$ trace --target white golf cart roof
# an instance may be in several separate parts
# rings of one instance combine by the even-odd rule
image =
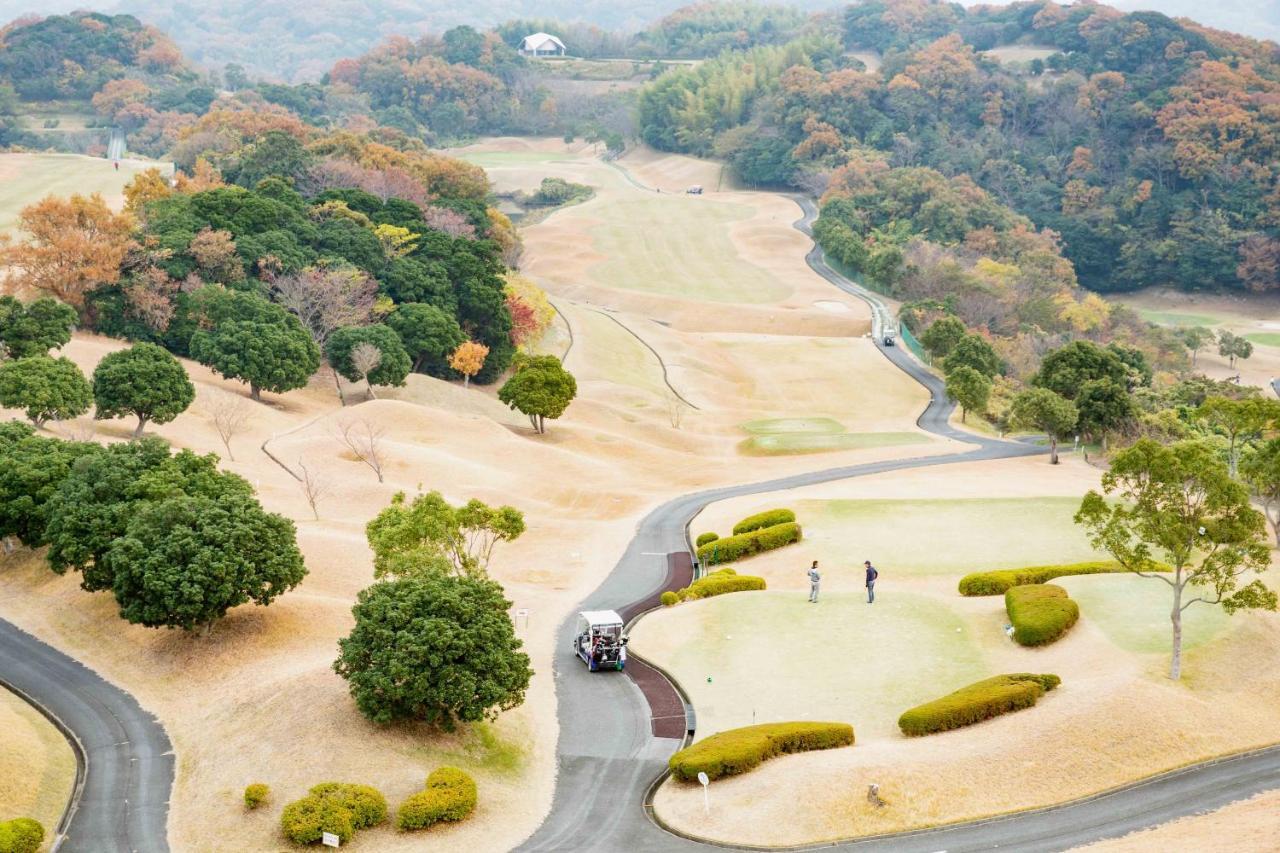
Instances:
[[[587,622],[589,626],[620,626],[624,623],[621,617],[616,611],[610,610],[603,611],[581,611],[579,616]]]

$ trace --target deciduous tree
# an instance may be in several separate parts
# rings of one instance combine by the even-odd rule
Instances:
[[[1183,328],[1179,332],[1179,336],[1192,355],[1191,364],[1195,367],[1199,351],[1216,340],[1216,334],[1211,330],[1201,326]]]
[[[1242,478],[1249,488],[1253,496],[1262,506],[1274,530],[1277,546],[1280,547],[1280,439],[1272,439],[1259,447],[1256,451],[1244,460],[1240,470]]]
[[[63,420],[76,417],[88,411],[92,401],[92,390],[88,381],[74,362],[64,357],[33,356],[0,364],[0,406],[22,409],[36,427],[41,427],[49,420]]]
[[[372,395],[372,385],[403,386],[411,367],[410,359],[395,331],[386,325],[377,324],[368,326],[349,326],[338,329],[328,339],[325,349],[326,357],[333,368],[350,381],[355,382],[363,380],[368,383]],[[370,347],[379,354],[375,360],[368,351]]]
[[[485,576],[495,545],[500,541],[513,541],[525,531],[523,513],[510,506],[491,507],[474,498],[463,506],[451,506],[440,493],[433,491],[416,497],[407,504],[404,492],[397,493],[389,506],[367,525],[366,534],[374,556],[375,577],[416,575],[426,573],[461,574]]]
[[[518,357],[514,373],[499,391],[498,397],[500,401],[528,416],[537,433],[545,433],[545,422],[547,418],[555,419],[561,416],[576,395],[577,387],[575,377],[563,368],[558,357],[549,356]]]
[[[1001,372],[1002,368],[1001,360],[989,342],[978,334],[967,334],[954,344],[942,364],[944,372],[949,374],[962,365],[970,367],[989,379],[993,378]]]
[[[1050,462],[1055,465],[1059,462],[1057,449],[1059,440],[1075,428],[1078,418],[1078,411],[1074,403],[1046,388],[1032,388],[1021,392],[1014,398],[1011,408],[1012,423],[1020,427],[1043,431],[1050,441]]]
[[[962,423],[966,420],[968,411],[972,410],[982,413],[986,408],[992,387],[992,381],[975,369],[966,365],[961,365],[946,376],[946,392],[962,409]]]
[[[308,330],[318,345],[323,348],[329,337],[335,330],[345,326],[359,326],[369,322],[377,294],[377,282],[361,270],[349,265],[310,266],[299,272],[280,276],[272,280],[271,289],[275,301],[296,316]]]
[[[945,358],[952,350],[968,333],[963,321],[952,315],[945,315],[932,322],[921,336],[920,342],[924,347],[934,358],[939,359]]]
[[[1244,444],[1260,437],[1263,431],[1280,420],[1280,401],[1257,398],[1232,399],[1219,396],[1211,396],[1198,408],[1196,414],[1212,428],[1221,432],[1228,439],[1228,469],[1232,478],[1237,475],[1240,453]]]
[[[169,352],[154,344],[141,342],[128,349],[110,353],[100,361],[93,374],[93,392],[96,420],[131,415],[139,418],[133,438],[140,438],[147,422],[163,424],[173,420],[190,406],[195,397],[195,389],[181,363]]]
[[[468,576],[424,575],[379,582],[362,591],[353,610],[355,625],[349,636],[339,641],[340,653],[333,669],[349,683],[350,692],[364,717],[378,723],[417,719],[449,731],[458,724],[489,719],[522,703],[532,672],[507,611],[511,604],[495,581]]]
[[[489,353],[489,347],[474,341],[464,341],[455,348],[450,357],[449,362],[450,367],[464,376],[464,388],[469,385],[470,378],[478,373],[482,368]]]
[[[1128,571],[1169,584],[1171,591],[1172,656],[1170,678],[1181,678],[1182,613],[1194,603],[1220,604],[1229,614],[1241,609],[1276,609],[1277,595],[1258,579],[1244,580],[1265,570],[1271,561],[1263,515],[1250,505],[1247,488],[1232,478],[1213,447],[1200,441],[1181,441],[1167,447],[1146,438],[1116,455],[1102,481],[1102,492],[1089,491],[1074,519],[1086,529],[1094,547],[1107,552]],[[1159,562],[1171,567],[1170,572],[1157,571]]]
[[[1243,336],[1239,336],[1224,330],[1219,333],[1218,342],[1220,355],[1229,359],[1229,366],[1235,368],[1237,359],[1248,359],[1253,353],[1253,343]]]

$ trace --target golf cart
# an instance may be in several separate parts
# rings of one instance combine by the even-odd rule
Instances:
[[[703,193],[703,189],[701,185],[691,185],[686,191],[687,194],[696,195],[700,195]]]
[[[895,332],[891,330],[886,332],[883,337],[883,345],[886,347],[891,347],[895,346]]]
[[[603,669],[623,670],[625,666],[627,638],[623,636],[623,620],[614,610],[604,611],[584,611],[579,613],[577,630],[573,643],[573,652],[594,672]]]

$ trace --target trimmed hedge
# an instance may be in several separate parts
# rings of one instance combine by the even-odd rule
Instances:
[[[252,783],[245,788],[243,795],[244,803],[247,809],[254,810],[263,804],[267,800],[270,791],[269,786],[263,783]]]
[[[440,767],[427,777],[424,790],[408,797],[400,806],[397,816],[397,828],[409,831],[426,828],[438,822],[463,820],[474,811],[478,800],[477,786],[471,776],[456,767]]]
[[[979,596],[1002,595],[1015,586],[1038,584],[1043,584],[1057,577],[1103,573],[1119,573],[1128,571],[1114,561],[1093,561],[1071,564],[1051,565],[973,573],[964,576],[959,583],[959,593],[965,596]]]
[[[766,760],[780,754],[842,747],[854,744],[854,731],[850,724],[830,722],[787,722],[756,725],[718,733],[675,753],[668,762],[674,778],[686,782],[696,781],[699,772],[706,772],[711,780],[750,771]]]
[[[680,598],[677,592],[668,590],[661,593],[660,597],[660,601],[663,606],[671,606],[680,602]]]
[[[324,832],[330,832],[338,836],[342,844],[348,842],[357,830],[373,826],[386,820],[388,813],[385,797],[372,786],[346,783],[326,782],[312,787],[307,796],[285,806],[280,820],[285,837],[297,844],[311,844],[320,841]]]
[[[705,544],[697,549],[698,559],[705,565],[714,565],[729,562],[800,541],[802,537],[801,527],[793,521],[759,529],[721,539]]]
[[[746,517],[735,525],[733,529],[733,534],[738,535],[756,530],[796,521],[796,515],[793,510],[780,508],[762,512]]]
[[[732,592],[765,590],[767,584],[762,577],[738,575],[734,569],[727,567],[708,574],[694,582],[690,586],[671,593],[664,593],[660,598],[664,604],[673,604],[679,601],[696,600]],[[673,596],[675,600],[669,600],[668,595]]]
[[[11,820],[0,822],[0,853],[36,853],[42,845],[45,835],[45,828],[37,821],[30,818],[17,818]]]
[[[720,538],[718,534],[713,532],[708,531],[701,534],[696,538],[695,543],[696,547],[700,547],[710,542],[716,541]]]
[[[1079,607],[1061,586],[1050,584],[1034,584],[1013,587],[1005,593],[1006,610],[1014,630],[1013,638],[1020,644],[1026,646],[1036,646],[1048,644],[1059,638],[1077,622],[1079,615]]]
[[[908,710],[899,718],[899,727],[905,736],[918,736],[940,732],[975,724],[1000,715],[1032,706],[1047,692],[1060,685],[1060,677],[1050,674],[1019,673],[998,676],[975,683],[948,695]]]

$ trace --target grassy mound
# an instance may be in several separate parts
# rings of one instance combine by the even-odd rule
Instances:
[[[973,573],[964,576],[959,583],[959,593],[966,596],[985,596],[1005,594],[1011,588],[1023,585],[1043,584],[1055,578],[1067,576],[1106,573],[1118,573],[1128,571],[1114,561],[1091,561],[1082,563],[1038,566],[1024,568]]]
[[[460,769],[452,767],[440,767],[427,777],[424,790],[408,797],[401,805],[397,814],[397,827],[402,830],[416,830],[426,828],[438,822],[462,821],[474,811],[478,800],[477,787],[472,777]]]
[[[718,733],[674,754],[668,762],[673,775],[681,781],[696,781],[699,772],[705,772],[711,780],[750,771],[766,760],[781,754],[848,746],[854,744],[854,731],[849,724],[829,722],[787,722],[756,725]]]
[[[706,575],[685,588],[675,591],[664,592],[661,598],[663,605],[672,605],[682,601],[702,599],[733,592],[766,590],[766,582],[762,577],[739,575],[731,568],[724,568]]]
[[[1047,692],[1060,684],[1058,675],[1021,673],[993,677],[968,686],[948,695],[908,710],[899,717],[899,727],[905,736],[918,736],[941,732],[974,724],[1000,715],[1032,706]]]
[[[796,516],[793,510],[782,508],[762,512],[746,517],[736,524],[732,531],[734,536],[777,525],[796,521]]]
[[[1014,630],[1013,638],[1020,644],[1026,646],[1046,645],[1058,639],[1075,624],[1079,616],[1079,605],[1070,599],[1065,589],[1053,584],[1033,584],[1013,587],[1005,593],[1006,610]]]
[[[801,527],[794,521],[775,525],[720,539],[707,543],[697,549],[697,557],[705,565],[714,565],[729,562],[800,541],[802,537]]]

